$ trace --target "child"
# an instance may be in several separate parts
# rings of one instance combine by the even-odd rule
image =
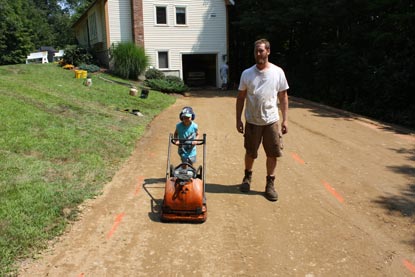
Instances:
[[[193,141],[191,140],[199,139],[198,126],[193,120],[195,119],[195,114],[191,107],[184,107],[180,113],[179,117],[181,121],[176,125],[176,129],[174,133],[174,138],[178,140],[174,143],[179,146],[178,150],[178,154],[180,155],[182,163],[188,163],[192,165],[196,162],[196,147],[197,141]],[[188,139],[191,141],[186,141]]]

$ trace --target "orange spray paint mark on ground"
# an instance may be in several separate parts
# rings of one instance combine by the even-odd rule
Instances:
[[[118,226],[122,220],[123,216],[124,218],[124,213],[122,213],[118,215],[112,227],[107,236],[107,239],[111,238],[114,233],[116,230]]]
[[[84,277],[86,275],[84,273],[80,273],[79,276],[80,277]]]
[[[294,160],[301,164],[305,164],[304,160],[300,158],[298,154],[294,153],[291,153],[292,156]]]
[[[344,201],[343,197],[338,193],[337,193],[335,189],[328,184],[327,182],[323,181],[322,182],[323,184],[330,193],[341,203],[345,202]]]
[[[139,192],[144,180],[144,177],[143,176],[139,176],[138,181],[138,183],[135,190],[134,195],[134,196],[138,195]]]
[[[415,265],[414,265],[407,260],[405,259],[404,258],[403,262],[406,268],[413,273],[415,273]]]

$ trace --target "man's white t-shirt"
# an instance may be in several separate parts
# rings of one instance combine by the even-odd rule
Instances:
[[[247,90],[247,93],[245,109],[245,117],[247,122],[253,124],[262,126],[271,124],[279,120],[278,105],[277,107],[278,92],[286,90],[289,88],[284,72],[281,68],[271,63],[268,68],[261,71],[257,69],[256,65],[244,70],[241,76],[239,87],[239,90]]]

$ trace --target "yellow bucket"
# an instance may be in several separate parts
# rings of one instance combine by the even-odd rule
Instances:
[[[81,78],[87,79],[85,78],[87,78],[87,74],[88,72],[84,70],[82,70],[81,73]]]
[[[81,78],[81,76],[82,70],[77,70],[73,71],[75,72],[75,78]]]

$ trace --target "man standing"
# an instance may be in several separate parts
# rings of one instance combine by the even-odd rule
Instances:
[[[260,39],[255,42],[254,53],[256,64],[249,68],[243,71],[238,89],[239,91],[236,102],[236,127],[238,131],[244,135],[244,146],[246,150],[245,157],[245,174],[239,190],[246,193],[250,191],[253,164],[258,155],[258,149],[262,141],[262,143],[267,157],[266,162],[266,169],[267,173],[265,191],[265,197],[271,201],[278,201],[278,195],[274,186],[275,175],[274,175],[277,164],[277,157],[282,156],[279,126],[279,114],[277,100],[279,101],[282,116],[281,127],[281,133],[285,135],[288,131],[287,127],[288,123],[288,97],[287,90],[289,87],[283,70],[279,67],[269,62],[268,59],[270,52],[270,44],[268,40],[264,39]],[[245,130],[241,117],[244,106],[245,106],[245,120],[246,118]]]

